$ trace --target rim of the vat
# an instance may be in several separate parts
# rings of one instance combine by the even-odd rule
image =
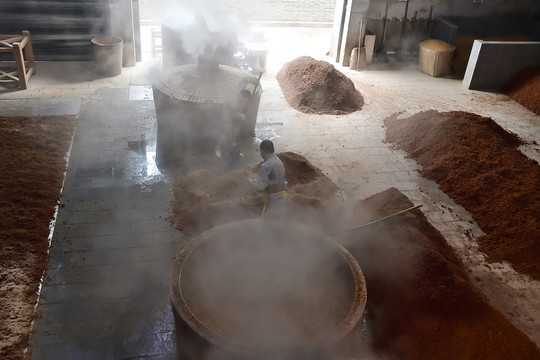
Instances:
[[[102,46],[106,46],[119,45],[123,44],[123,39],[119,37],[115,36],[98,36],[100,37],[95,37],[91,39],[91,42],[96,45]]]
[[[186,244],[175,258],[171,270],[169,280],[169,291],[172,305],[177,314],[200,336],[212,343],[221,347],[246,354],[268,350],[285,351],[298,351],[322,346],[321,341],[324,341],[324,345],[331,345],[337,343],[348,335],[358,324],[363,314],[366,305],[367,297],[366,283],[361,268],[354,258],[343,246],[323,232],[306,226],[281,220],[259,219],[249,219],[217,226],[193,238]],[[282,227],[292,227],[298,230],[310,233],[336,250],[347,264],[352,272],[355,288],[353,301],[347,316],[333,333],[310,341],[296,347],[286,347],[278,348],[274,346],[270,348],[255,346],[236,341],[231,337],[223,336],[201,323],[188,307],[181,291],[181,273],[186,261],[195,249],[207,240],[222,232],[242,226],[255,224],[272,223]]]
[[[198,64],[184,64],[166,70],[161,78],[153,86],[154,89],[159,91],[175,101],[206,105],[221,104],[225,103],[234,93],[244,89],[251,90],[252,93],[259,87],[260,83],[259,79],[255,76],[244,71],[227,65],[219,64],[216,74],[209,76],[202,74]]]

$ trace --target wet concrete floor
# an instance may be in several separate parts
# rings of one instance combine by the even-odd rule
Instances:
[[[152,100],[129,100],[125,89],[102,89],[94,92],[92,100],[83,100],[80,112],[56,226],[50,251],[49,262],[38,310],[39,315],[32,340],[32,359],[103,359],[176,358],[175,327],[168,296],[167,275],[173,259],[183,240],[182,234],[171,228],[168,220],[171,197],[170,187],[155,164],[155,118]]]

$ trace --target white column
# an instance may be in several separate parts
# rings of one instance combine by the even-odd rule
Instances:
[[[131,67],[136,65],[136,56],[135,43],[134,24],[133,17],[132,0],[109,0],[110,11],[111,35],[121,37],[123,40],[123,67]]]

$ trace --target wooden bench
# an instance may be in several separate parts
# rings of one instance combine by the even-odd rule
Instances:
[[[0,67],[0,84],[18,84],[19,88],[23,89],[27,89],[28,85],[28,81],[33,73],[35,73],[35,69],[34,56],[32,46],[30,31],[22,31],[22,35],[0,35],[0,53],[12,53],[14,57],[15,67]]]

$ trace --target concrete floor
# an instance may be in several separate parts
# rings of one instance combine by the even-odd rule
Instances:
[[[171,228],[167,220],[171,196],[168,178],[155,167],[155,115],[153,103],[147,95],[160,61],[145,51],[142,63],[133,68],[125,68],[120,76],[107,79],[97,78],[88,63],[39,63],[26,91],[0,91],[0,99],[28,99],[34,102],[20,101],[20,111],[35,111],[35,99],[81,98],[80,112],[62,199],[49,260],[32,343],[33,359],[136,359],[141,358],[176,359],[175,328],[168,300],[167,281],[169,267],[176,252],[183,242],[182,234]],[[340,187],[344,206],[350,206],[359,200],[393,186],[405,193],[415,204],[423,204],[422,211],[459,254],[481,290],[502,313],[540,345],[540,283],[515,272],[508,264],[487,264],[474,239],[465,234],[470,231],[474,236],[482,235],[468,212],[456,204],[437,188],[436,184],[417,175],[418,165],[384,142],[383,119],[389,115],[401,112],[400,118],[428,109],[469,111],[491,117],[506,129],[516,133],[527,141],[540,143],[540,118],[505,96],[462,89],[460,81],[433,78],[417,71],[413,65],[384,64],[372,66],[360,73],[336,66],[351,77],[367,102],[362,111],[344,116],[303,114],[291,109],[283,98],[275,77],[284,62],[304,54],[323,60],[330,44],[331,28],[266,28],[269,48],[268,71],[262,78],[263,93],[259,116],[258,133],[273,138],[278,151],[292,151],[302,154],[319,167]],[[540,162],[540,146],[524,144],[522,151]]]

